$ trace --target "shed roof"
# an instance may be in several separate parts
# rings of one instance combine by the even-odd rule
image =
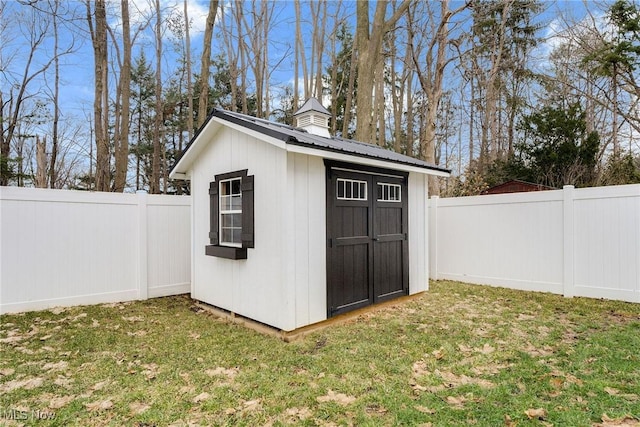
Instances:
[[[171,178],[188,179],[187,173],[196,159],[199,153],[208,141],[200,136],[210,128],[215,127],[215,123],[231,125],[236,129],[256,132],[263,136],[265,140],[272,141],[288,151],[296,152],[358,163],[375,165],[442,176],[449,176],[450,170],[404,155],[391,151],[376,145],[335,137],[328,138],[312,134],[302,129],[279,123],[225,110],[215,108],[202,126],[185,149],[177,163],[173,167],[170,174]]]

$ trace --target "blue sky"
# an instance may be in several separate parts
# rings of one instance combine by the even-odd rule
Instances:
[[[61,49],[70,44],[75,33],[75,52],[61,59],[61,109],[64,117],[72,122],[79,123],[85,130],[83,136],[76,136],[78,140],[85,138],[85,151],[90,139],[88,121],[92,117],[93,99],[93,52],[87,29],[85,6],[83,2],[71,0],[63,3],[66,7],[75,8],[79,17],[76,22],[68,22],[61,26]],[[3,76],[3,92],[8,83],[16,79],[27,58],[29,50],[25,41],[28,34],[24,25],[18,25],[25,8],[17,3],[9,1],[0,20],[5,26],[0,34],[1,57],[0,63]],[[295,35],[295,15],[292,1],[278,1],[275,6],[276,12],[273,17],[274,27],[272,31],[269,47],[274,63],[279,62],[287,51],[289,56],[280,62],[278,69],[273,75],[272,84],[277,88],[293,82],[293,43]],[[544,66],[546,57],[557,42],[552,36],[569,21],[576,22],[583,18],[588,10],[597,8],[598,3],[578,0],[569,1],[545,2],[545,11],[538,18],[543,25],[540,35],[549,39],[540,45],[534,55],[540,66]],[[198,74],[204,24],[208,10],[208,0],[189,0],[188,15],[192,23],[191,32],[192,59],[194,63],[193,71]],[[145,20],[153,20],[152,0],[132,0],[130,8],[132,17],[132,29]],[[152,23],[139,37],[133,51],[134,58],[138,56],[141,49],[147,50],[147,59],[154,64]],[[184,0],[161,0],[163,15],[182,14]],[[109,0],[109,23],[116,33],[120,30],[119,1]],[[174,52],[166,55],[162,65],[165,79],[176,69],[178,55]],[[52,39],[48,39],[41,50],[36,53],[35,62],[45,63],[51,56],[53,49]],[[47,78],[33,83],[29,89],[33,95],[41,94],[50,88],[51,74]],[[165,52],[174,51],[176,44],[175,39],[166,28],[163,41]],[[350,18],[354,23],[355,1],[345,0],[344,5],[352,14]],[[451,0],[452,9],[463,3],[458,0]],[[218,41],[214,40],[213,52],[217,51]],[[230,7],[228,1],[221,0],[225,8]],[[303,13],[309,7],[303,4]]]

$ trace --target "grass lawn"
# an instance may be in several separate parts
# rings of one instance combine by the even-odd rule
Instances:
[[[430,291],[410,301],[368,312],[346,323],[321,330],[290,344],[214,318],[184,295],[138,302],[80,307],[1,316],[0,329],[0,425],[103,425],[156,426],[179,425],[372,425],[587,426],[640,425],[640,304],[634,304],[524,292],[444,281],[432,283]]]

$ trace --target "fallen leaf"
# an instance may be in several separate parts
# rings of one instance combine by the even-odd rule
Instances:
[[[301,408],[293,407],[295,408],[290,408],[286,409],[284,415],[287,417],[299,420],[305,420],[312,416],[312,413],[309,408],[305,407]]]
[[[87,317],[87,313],[80,313],[79,315],[75,316],[70,319],[72,321],[76,321],[82,318]]]
[[[416,377],[424,376],[425,375],[430,374],[430,372],[427,368],[427,365],[425,361],[421,360],[419,360],[412,365],[413,376]]]
[[[195,397],[193,400],[194,403],[198,403],[207,399],[210,397],[209,393],[205,392],[203,392]]]
[[[49,334],[50,335],[46,335],[42,337],[40,337],[40,341],[45,341],[53,336]]]
[[[143,413],[150,409],[150,405],[140,402],[134,402],[129,405],[130,410],[133,415],[138,415]]]
[[[256,411],[261,409],[261,399],[256,399],[254,400],[244,401],[242,411],[245,412],[249,412]]]
[[[61,376],[57,376],[59,377],[54,380],[54,384],[62,387],[69,388],[73,380],[69,378]]]
[[[144,320],[145,319],[141,316],[136,316],[124,317],[123,315],[122,319],[129,322],[143,322]]]
[[[470,353],[474,350],[472,348],[463,344],[459,344],[458,347],[461,352],[466,353]]]
[[[509,415],[505,414],[504,417],[504,425],[507,427],[514,427],[518,424],[514,422]]]
[[[546,410],[542,408],[537,408],[539,409],[529,409],[525,411],[525,416],[526,414],[529,419],[534,419],[543,420],[545,419],[547,415],[547,411]]]
[[[224,376],[230,379],[232,379],[237,375],[239,370],[236,368],[231,368],[217,367],[214,369],[209,369],[205,370],[205,373],[209,376],[213,377],[214,376]]]
[[[607,394],[611,395],[615,395],[619,394],[619,390],[614,388],[609,387],[605,387],[604,390]]]
[[[109,385],[109,380],[104,380],[106,381],[102,381],[95,384],[91,387],[91,390],[96,391],[102,390],[108,383]]]
[[[189,337],[195,340],[199,339],[200,338],[200,334],[199,334],[192,332],[189,335]]]
[[[195,387],[193,386],[184,386],[180,388],[179,393],[182,394],[190,394],[194,392],[195,391]]]
[[[422,406],[418,405],[419,406],[415,406],[415,409],[420,412],[422,413],[431,414],[435,414],[436,412],[436,411],[427,407]]]
[[[102,411],[110,409],[113,407],[113,402],[110,400],[105,400],[101,401],[98,401],[86,404],[85,405],[88,411]]]
[[[141,366],[146,369],[141,373],[146,377],[147,380],[151,380],[155,378],[159,372],[159,369],[157,364],[153,363],[149,364],[145,364]]]
[[[21,380],[13,380],[0,385],[0,393],[9,392],[18,389],[22,388],[28,390],[33,389],[42,385],[44,381],[43,378],[37,377]]]
[[[448,404],[452,405],[456,408],[461,409],[464,407],[464,403],[466,402],[466,398],[462,396],[447,396],[446,400]]]
[[[14,374],[15,373],[15,369],[11,368],[2,368],[4,369],[0,369],[0,376],[9,376]]]
[[[62,397],[55,397],[50,400],[48,407],[51,409],[59,409],[68,404],[75,399],[74,398],[73,396],[64,396]]]
[[[603,414],[601,418],[603,422],[598,424],[594,424],[594,426],[599,427],[609,427],[613,426],[630,427],[635,427],[640,426],[640,422],[638,419],[628,415],[623,416],[619,418],[613,419],[606,415],[608,414]]]
[[[356,398],[352,396],[348,396],[342,393],[336,393],[329,388],[326,395],[317,397],[316,400],[321,403],[326,402],[334,402],[345,406],[352,403],[356,401]]]
[[[41,368],[44,370],[64,370],[68,367],[68,363],[65,361],[59,361],[61,362],[51,363],[47,363]]]
[[[445,354],[445,351],[443,347],[433,351],[432,354],[436,359],[436,360],[440,360],[444,358]]]
[[[485,343],[482,348],[477,350],[479,352],[483,354],[489,354],[494,352],[495,350],[495,348],[491,346],[487,343]]]

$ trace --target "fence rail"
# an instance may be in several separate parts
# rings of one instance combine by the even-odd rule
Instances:
[[[544,291],[571,296],[582,296],[640,302],[640,185],[617,186],[577,189],[566,185],[563,190],[439,199],[435,197],[430,198],[430,274],[433,279],[448,279],[528,290]]]
[[[123,301],[184,293],[189,292],[191,279],[190,216],[191,202],[189,197],[137,194],[94,193],[73,191],[7,187],[0,187],[0,313],[18,312],[43,309],[51,307]]]

